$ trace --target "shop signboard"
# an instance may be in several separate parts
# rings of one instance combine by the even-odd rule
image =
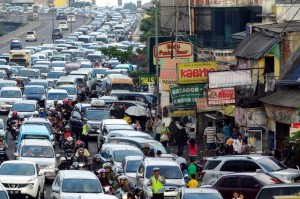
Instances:
[[[152,83],[155,84],[156,78],[156,76],[154,75],[142,75],[140,76],[139,77],[139,85],[142,86],[148,86],[148,83]]]
[[[196,62],[192,63],[182,63],[177,65],[178,83],[179,84],[192,84],[203,83],[207,83],[208,79],[208,72],[211,72],[219,70],[217,69],[219,68],[217,63],[215,62]]]
[[[192,85],[180,85],[170,88],[171,96],[173,105],[176,106],[188,106],[190,105],[195,106],[196,104],[197,99],[198,99],[201,97],[203,97],[203,90],[204,84],[196,84]]]
[[[214,105],[223,104],[230,104],[235,103],[235,88],[221,88],[219,89],[208,89],[208,95],[207,93],[208,100],[208,104]]]
[[[247,127],[258,127],[267,126],[268,122],[268,119],[265,110],[260,108],[248,108],[247,111],[247,118],[246,116],[247,122]]]
[[[186,108],[188,107],[181,109],[173,109],[169,111],[169,116],[172,117],[183,117],[194,116],[196,115],[196,111],[195,108]]]
[[[240,70],[238,71],[223,71],[213,72],[209,72],[208,75],[209,88],[225,88],[229,87],[240,86],[251,85],[252,81],[251,76],[251,70]]]
[[[160,90],[167,91],[168,91],[171,89],[169,88],[177,85],[177,79],[176,66],[178,63],[182,63],[186,61],[187,60],[177,59],[162,59],[160,63]]]
[[[197,112],[204,112],[215,111],[220,110],[223,108],[220,106],[216,106],[207,104],[207,98],[205,97],[201,97],[203,98],[200,98],[196,100]]]

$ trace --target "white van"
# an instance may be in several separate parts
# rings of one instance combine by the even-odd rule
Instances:
[[[76,71],[70,71],[72,72],[68,75],[70,76],[81,75],[85,76],[85,77],[87,80],[88,92],[93,91],[91,90],[96,90],[96,86],[97,78],[95,73],[91,70],[78,70]]]

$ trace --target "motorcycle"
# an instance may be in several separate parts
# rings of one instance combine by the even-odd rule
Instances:
[[[0,164],[4,162],[6,159],[5,160],[6,155],[6,151],[4,147],[0,147]]]
[[[86,170],[86,166],[87,166],[85,162],[78,162],[78,169],[81,170]]]
[[[104,193],[108,195],[113,195],[113,190],[112,186],[108,185],[107,186],[103,186]]]
[[[19,126],[18,125],[18,121],[17,120],[13,120],[11,123],[11,130],[10,128],[11,136],[12,136],[14,140],[16,140],[18,133]]]

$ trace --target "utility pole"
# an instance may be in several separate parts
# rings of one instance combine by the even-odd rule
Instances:
[[[159,88],[159,66],[158,49],[158,0],[156,0],[155,3],[156,4],[155,7],[156,8],[155,11],[155,46],[156,44],[155,48],[156,64],[156,90],[157,102],[156,113],[158,116],[159,112],[160,105]]]
[[[83,5],[84,9],[84,25],[85,23],[86,13],[85,4],[85,0],[84,1],[84,7]]]
[[[52,32],[53,34],[54,26],[54,5],[53,4],[51,5],[52,11]],[[52,36],[53,44],[54,42],[54,37]]]
[[[177,59],[177,52],[178,48],[177,50],[178,35],[178,29],[179,13],[179,0],[176,0],[176,13],[175,17],[176,15],[175,27],[176,31],[175,29],[175,59]]]

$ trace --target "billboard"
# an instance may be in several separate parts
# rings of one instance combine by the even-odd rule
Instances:
[[[203,92],[204,84],[195,84],[191,85],[180,85],[170,88],[170,91],[173,105],[176,106],[195,106],[197,103],[197,99],[200,99],[198,98],[203,97]]]
[[[193,63],[182,63],[177,65],[178,83],[179,84],[188,84],[207,83],[208,81],[208,72],[211,72],[219,70],[217,69],[219,68],[217,63],[215,62],[195,62]]]
[[[156,76],[154,75],[141,75],[143,76],[139,76],[139,85],[142,86],[148,86],[148,82],[149,83],[155,84],[156,80]]]
[[[207,96],[208,100],[207,101],[209,105],[227,104],[235,103],[235,88],[229,88],[211,89],[209,87]]]
[[[171,57],[171,48],[172,38],[169,36],[159,36],[158,39],[159,49],[163,50],[160,55],[164,57],[158,57],[160,62],[164,59],[170,59]],[[155,74],[156,72],[156,63],[154,54],[155,41],[155,37],[149,37],[148,42],[148,47],[147,45],[148,53],[147,58],[148,62],[149,72],[151,74]],[[197,59],[197,52],[194,50],[192,50],[192,55],[186,57],[182,56],[182,49],[186,48],[186,47],[185,43],[183,46],[181,45],[177,47],[177,48],[181,54],[179,59],[185,59],[187,63],[188,62],[193,62],[196,57]],[[190,36],[178,36],[178,41],[183,42],[191,43],[193,47],[197,42],[197,38],[194,34]],[[175,58],[175,53],[174,54],[173,58]],[[160,44],[164,43],[164,45],[160,45]],[[188,51],[187,54],[191,54]],[[175,49],[174,50],[173,52],[175,52]],[[168,49],[169,46],[169,51]]]
[[[69,0],[53,0],[53,4],[55,8],[69,7]]]
[[[251,70],[240,70],[236,71],[227,71],[209,72],[208,74],[209,88],[224,88],[229,87],[240,86],[251,85],[252,81],[251,76]]]

